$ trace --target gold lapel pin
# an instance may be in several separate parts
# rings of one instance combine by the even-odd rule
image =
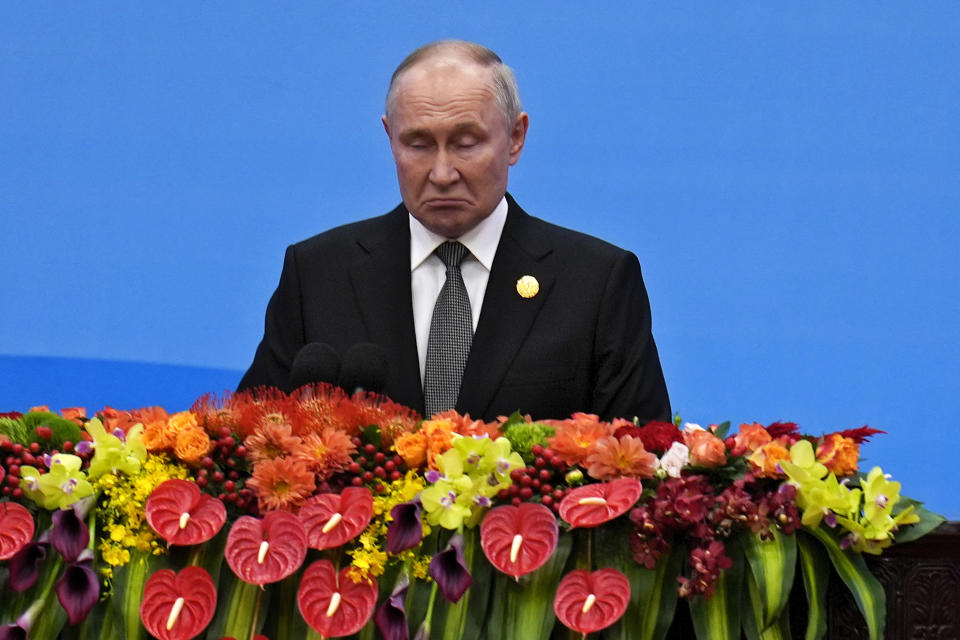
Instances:
[[[519,295],[524,298],[531,298],[537,295],[539,291],[539,283],[536,278],[530,275],[525,275],[516,282],[516,288]]]

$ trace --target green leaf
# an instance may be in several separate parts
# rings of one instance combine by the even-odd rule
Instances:
[[[895,537],[895,543],[900,544],[916,540],[931,532],[945,522],[946,518],[923,507],[923,503],[906,497],[902,496],[892,511],[892,515],[896,516],[910,506],[914,507],[914,512],[919,518],[918,522],[908,525],[896,532]]]
[[[555,623],[553,603],[557,587],[573,545],[573,534],[561,531],[556,549],[548,562],[532,573],[515,580],[508,575],[496,572],[489,616],[487,620],[486,640],[544,640],[549,639]]]
[[[725,439],[728,433],[731,426],[730,421],[725,421],[717,426],[717,429],[713,433],[714,435],[722,440]]]
[[[764,613],[763,597],[757,581],[752,571],[746,571],[747,597],[742,599],[743,630],[748,640],[787,640],[791,639],[788,616],[789,610],[785,608],[773,623],[765,626],[762,624]]]
[[[674,618],[678,597],[677,578],[680,574],[687,551],[683,545],[674,544],[659,560],[655,568],[651,570],[637,563],[630,557],[627,562],[618,567],[629,579],[631,587],[631,597],[626,611],[622,618],[613,625],[600,633],[607,640],[662,640],[666,635]],[[620,549],[627,548],[620,539]]]
[[[269,593],[257,585],[243,582],[227,567],[223,567],[218,594],[217,611],[207,631],[206,637],[210,640],[218,640],[224,637],[232,637],[241,640],[247,640],[260,632],[264,622],[262,613],[269,610]]]
[[[782,534],[778,529],[772,529],[773,537],[769,540],[763,539],[757,534],[747,531],[741,536],[744,552],[750,571],[759,605],[758,631],[771,627],[779,620],[783,611],[787,605],[794,580],[797,552],[795,536]]]
[[[821,547],[812,540],[810,536],[799,530],[796,535],[799,553],[799,557],[808,607],[808,621],[804,640],[821,640],[827,632],[827,619],[826,604],[830,573],[830,567],[828,558]]]
[[[379,426],[375,425],[370,425],[363,428],[360,435],[361,441],[364,445],[369,444],[373,444],[379,451],[382,447],[382,435]]]
[[[440,599],[436,602],[431,623],[431,640],[456,640],[479,637],[486,618],[490,594],[490,586],[493,569],[483,552],[480,543],[479,527],[464,529],[463,534],[465,540],[464,551],[465,562],[473,580],[472,585],[456,604]]]
[[[129,563],[114,570],[114,578],[112,584],[112,595],[106,616],[114,626],[118,640],[143,640],[147,638],[147,633],[140,620],[140,605],[146,581],[157,570],[169,567],[169,556],[155,556],[143,551],[131,550]]]
[[[885,593],[882,586],[869,570],[863,558],[858,554],[842,549],[834,537],[820,526],[803,529],[819,540],[826,550],[838,574],[850,590],[866,622],[869,640],[880,640],[884,633],[886,608]]]
[[[742,550],[736,538],[726,542],[726,552],[733,562],[732,567],[721,571],[711,598],[696,596],[690,603],[690,612],[696,636],[699,640],[739,640],[741,625],[740,612],[744,573],[744,564]]]

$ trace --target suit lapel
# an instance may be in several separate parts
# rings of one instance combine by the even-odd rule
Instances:
[[[352,267],[350,273],[352,285],[367,333],[371,342],[380,346],[386,351],[390,368],[386,385],[387,393],[394,400],[422,412],[424,407],[413,318],[410,279],[409,224],[407,213],[402,205],[385,216],[384,224],[377,226],[375,235],[356,239],[364,254]]]
[[[468,407],[477,412],[477,417],[485,414],[551,290],[556,272],[550,262],[542,260],[553,250],[534,231],[531,219],[508,194],[508,215],[496,253],[485,293],[481,314],[464,374],[457,404],[458,408]],[[526,275],[534,276],[539,283],[539,293],[531,298],[522,298],[517,291],[517,280]]]

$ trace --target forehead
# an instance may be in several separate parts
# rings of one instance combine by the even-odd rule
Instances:
[[[441,58],[423,61],[406,70],[397,78],[390,102],[390,118],[402,126],[417,124],[436,120],[449,121],[478,120],[485,121],[497,113],[496,94],[492,71],[488,68],[465,60]]]

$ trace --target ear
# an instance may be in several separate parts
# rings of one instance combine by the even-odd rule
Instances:
[[[529,126],[529,118],[527,112],[521,112],[517,117],[510,132],[510,138],[509,159],[511,167],[517,162],[524,146],[526,134]]]
[[[390,132],[389,124],[388,123],[387,117],[386,115],[382,115],[381,120],[385,131],[389,138],[391,137]]]

